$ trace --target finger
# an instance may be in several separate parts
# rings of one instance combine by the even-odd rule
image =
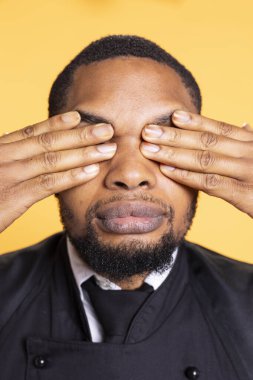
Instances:
[[[80,116],[78,112],[74,111],[54,116],[46,120],[33,125],[28,126],[20,130],[9,133],[7,133],[0,137],[0,143],[9,143],[21,140],[40,135],[41,134],[46,133],[51,131],[64,130],[70,129],[76,127],[80,122]]]
[[[186,149],[210,150],[210,151],[224,155],[240,158],[241,157],[246,157],[250,155],[253,157],[253,141],[239,141],[220,135],[218,135],[208,131],[190,131],[177,128],[154,125],[148,125],[143,129],[142,134],[143,139],[148,142],[160,145],[179,147]]]
[[[253,188],[247,184],[243,184],[235,179],[225,177],[214,174],[209,174],[197,173],[185,170],[177,169],[171,170],[173,169],[164,165],[160,165],[160,169],[163,174],[172,180],[178,183],[194,189],[202,191],[212,196],[219,197],[252,216],[252,212],[249,208],[249,197],[253,198],[251,194],[252,194]]]
[[[112,158],[116,151],[116,146],[115,142],[110,144],[102,144],[100,145],[72,150],[55,152],[48,152],[30,159],[23,160],[8,164],[1,170],[1,175],[6,177],[13,178],[13,184],[23,182],[32,178],[34,178],[42,174],[55,173],[64,171],[101,162]]]
[[[17,187],[16,188],[19,194],[23,204],[25,203],[29,207],[40,200],[52,195],[83,184],[93,179],[98,175],[99,171],[99,164],[94,164],[84,167],[76,168],[64,172],[56,173],[44,174],[33,179],[29,181],[24,182]]]
[[[145,157],[166,165],[196,172],[209,173],[216,173],[225,176],[242,180],[248,179],[249,175],[249,166],[241,159],[230,158],[207,151],[194,150],[190,150],[178,148],[160,146],[147,143],[141,143],[141,151]]]
[[[113,134],[113,128],[107,124],[96,124],[98,125],[77,128],[69,130],[48,133],[44,133],[38,136],[8,144],[3,144],[0,149],[0,162],[8,162],[25,159],[31,157],[47,152],[54,152],[58,151],[84,147],[86,146],[98,144],[111,138]]]
[[[251,124],[245,123],[241,126],[244,128],[244,129],[250,132],[253,132],[253,128],[249,125]]]
[[[241,128],[222,122],[213,120],[200,115],[178,110],[173,113],[172,118],[173,123],[177,126],[183,129],[187,129],[199,131],[204,131],[211,132],[215,134],[228,137],[232,139],[240,140],[245,141],[253,141],[253,133],[243,128]]]

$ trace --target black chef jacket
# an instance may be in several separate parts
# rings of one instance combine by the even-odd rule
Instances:
[[[180,247],[178,257],[170,275],[157,291],[148,300],[137,315],[123,344],[92,343],[87,322],[73,277],[67,255],[65,234],[57,234],[37,245],[0,257],[0,380],[18,380],[89,379],[132,380],[171,379],[175,380],[196,378],[208,380],[218,379],[229,380],[239,379],[244,380],[252,379],[253,369],[253,266],[232,260],[193,244],[186,242]]]

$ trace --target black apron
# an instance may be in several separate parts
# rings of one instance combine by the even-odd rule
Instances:
[[[124,344],[96,343],[91,342],[89,329],[75,282],[69,264],[65,241],[62,241],[55,256],[54,262],[39,288],[34,291],[16,312],[5,328],[5,335],[1,342],[0,372],[1,380],[102,380],[180,380],[187,379],[186,373],[189,368],[198,368],[199,380],[233,380],[240,379],[232,362],[210,323],[206,320],[189,281],[188,266],[186,258],[187,253],[179,250],[178,256],[170,274],[163,284],[148,299],[134,318]]]

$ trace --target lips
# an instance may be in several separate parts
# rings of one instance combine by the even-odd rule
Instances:
[[[111,204],[101,207],[96,213],[96,220],[100,228],[106,232],[118,234],[139,234],[151,232],[160,227],[163,222],[165,214],[164,210],[160,207],[146,202],[138,202],[114,202]]]

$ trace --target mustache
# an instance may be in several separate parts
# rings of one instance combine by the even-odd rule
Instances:
[[[151,194],[138,193],[136,194],[127,195],[123,194],[116,194],[106,199],[100,200],[99,200],[92,206],[87,210],[87,214],[86,216],[90,219],[91,219],[96,216],[97,211],[102,207],[107,205],[112,204],[115,202],[124,201],[130,201],[132,202],[137,201],[141,201],[153,204],[158,206],[163,209],[165,215],[169,220],[170,222],[173,221],[175,213],[174,208],[170,205],[167,204],[162,200],[158,198],[151,195]]]

